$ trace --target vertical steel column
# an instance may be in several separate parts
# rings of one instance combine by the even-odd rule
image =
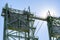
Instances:
[[[32,40],[34,40],[34,30],[36,29],[31,29],[32,31],[32,38],[33,36]],[[31,27],[33,27],[33,23],[31,23]]]
[[[30,40],[29,33],[28,31],[28,40]]]
[[[3,36],[3,40],[6,40],[6,17],[5,15],[4,22],[4,29]]]
[[[26,40],[27,40],[27,37],[26,36],[27,36],[25,31],[25,39]]]
[[[4,17],[4,31],[3,36],[3,40],[7,40],[7,34],[6,36],[7,32],[6,34],[7,27],[7,23],[8,21],[7,16],[8,16],[7,12],[8,8],[8,4],[5,5],[6,11],[6,13]]]
[[[48,16],[47,21],[48,28],[49,36],[49,40],[51,40],[51,35],[52,31],[51,26],[52,28],[52,22],[53,20],[51,16]]]
[[[28,34],[28,40],[30,40],[30,30],[29,26],[30,28],[29,23],[29,16],[31,15],[27,15],[27,16],[28,28],[29,29]]]
[[[19,36],[19,40],[20,40],[20,30],[18,36]]]
[[[20,25],[22,24],[20,22],[20,18],[18,19],[19,23],[17,24],[19,24],[18,28],[22,27]],[[19,36],[19,40],[20,40],[20,29],[19,31],[19,35],[17,36]]]

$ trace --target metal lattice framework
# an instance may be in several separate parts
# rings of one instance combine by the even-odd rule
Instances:
[[[54,39],[55,37],[56,39],[57,40],[60,36],[60,18],[58,17],[56,17],[48,16],[47,19],[48,28],[50,37],[50,40],[55,40]],[[53,39],[51,38],[53,37]]]
[[[7,3],[6,5],[2,10],[2,15],[4,18],[4,33],[3,40],[37,40],[39,39],[35,38],[34,33],[36,28],[33,27],[34,21],[34,19],[28,17],[32,16],[34,15],[29,12],[24,10],[23,11],[15,9],[9,8]]]
[[[2,12],[2,16],[4,16],[4,35],[3,40],[10,40],[14,39],[12,40],[37,40],[39,39],[35,38],[34,33],[36,28],[33,27],[34,20],[32,19],[37,19],[45,21],[47,21],[48,29],[49,33],[49,37],[51,39],[49,40],[54,40],[55,37],[56,39],[56,40],[60,40],[60,18],[58,17],[53,17],[49,15],[46,19],[37,17],[34,17],[33,14],[30,13],[30,12],[23,10],[23,11],[15,9],[9,8],[7,4],[6,5],[2,10],[4,10]],[[54,38],[52,39],[52,36]],[[30,11],[30,10],[29,9],[29,11]],[[49,13],[50,15],[50,12]],[[11,39],[11,38],[12,38],[12,39]]]

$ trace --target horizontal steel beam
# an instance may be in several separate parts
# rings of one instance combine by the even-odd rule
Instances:
[[[46,21],[46,19],[39,17],[29,17],[31,18],[41,20]]]

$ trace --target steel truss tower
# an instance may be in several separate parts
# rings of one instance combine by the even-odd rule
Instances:
[[[60,40],[60,17],[56,17],[48,16],[47,19],[47,23],[48,27],[49,35],[50,40]]]
[[[33,18],[33,14],[32,14],[28,11],[23,10],[23,11],[15,9],[9,8],[7,3],[4,8],[2,10],[2,15],[4,18],[4,27],[3,40],[38,40],[38,38],[35,38],[34,33],[36,28],[33,27],[34,21],[34,19],[30,18],[28,18],[32,16]]]

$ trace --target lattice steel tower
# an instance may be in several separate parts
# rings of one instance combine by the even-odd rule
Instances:
[[[30,18],[32,16],[33,18],[33,14],[30,13],[30,9],[29,11],[21,10],[13,9],[8,7],[8,4],[6,4],[4,8],[2,10],[2,15],[4,18],[4,27],[3,40],[37,40],[39,39],[35,38],[34,33],[36,28],[33,27],[34,21],[34,19]]]

